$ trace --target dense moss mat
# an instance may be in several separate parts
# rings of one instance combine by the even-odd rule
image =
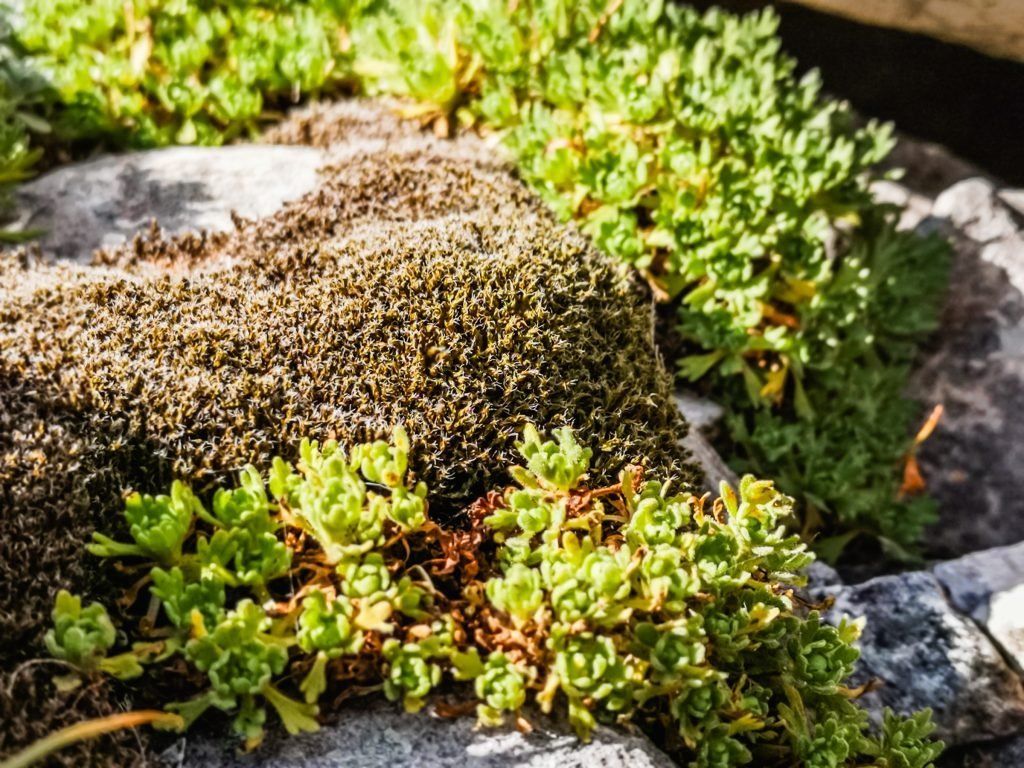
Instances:
[[[503,468],[515,460],[513,443],[528,420],[549,428],[570,424],[595,447],[594,481],[613,480],[624,460],[642,461],[691,482],[697,479],[677,441],[686,433],[653,339],[651,298],[629,269],[599,254],[575,231],[558,225],[521,185],[490,159],[486,145],[470,139],[452,144],[412,136],[380,114],[353,105],[338,129],[351,138],[340,146],[320,188],[265,220],[243,223],[232,233],[165,238],[156,231],[122,249],[99,254],[95,267],[47,265],[17,254],[0,257],[0,656],[5,676],[26,657],[37,656],[55,591],[62,588],[108,598],[110,589],[82,546],[94,529],[115,530],[122,491],[163,491],[173,477],[187,478],[200,492],[249,461],[265,467],[273,454],[288,453],[298,436],[358,441],[387,435],[394,423],[404,423],[413,440],[414,472],[432,487],[433,514],[457,526],[463,505],[488,487],[505,483]],[[0,755],[83,713],[110,705],[99,691],[58,708],[46,695],[23,696],[27,686],[43,686],[55,670],[40,666],[21,671],[13,688],[0,685]],[[111,758],[88,747],[66,753],[68,765]]]

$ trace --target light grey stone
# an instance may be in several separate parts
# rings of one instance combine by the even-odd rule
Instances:
[[[1024,583],[1024,542],[1013,545],[972,553],[956,559],[942,562],[933,566],[932,571],[945,589],[950,602],[956,609],[982,623],[989,618],[991,601],[994,596]]]
[[[904,715],[931,706],[940,737],[950,744],[967,744],[1008,736],[1024,728],[1024,685],[998,649],[972,619],[957,612],[946,599],[940,581],[930,572],[912,572],[899,575],[879,577],[857,585],[815,590],[817,598],[832,592],[836,599],[827,617],[835,623],[843,616],[865,618],[866,624],[860,643],[861,655],[853,680],[854,685],[877,679],[882,685],[859,700],[876,715],[887,706]]]
[[[325,726],[314,734],[270,739],[255,753],[240,757],[226,740],[190,739],[165,752],[164,763],[177,768],[386,768],[644,768],[670,768],[675,764],[644,737],[603,727],[596,730],[590,743],[583,744],[565,727],[544,719],[531,720],[536,727],[529,735],[511,729],[475,730],[473,718],[441,719],[422,713],[410,716],[391,704],[376,703],[347,709],[335,724]]]
[[[998,193],[1001,200],[1017,212],[1019,215],[1024,216],[1024,189],[1007,189],[1000,189]]]
[[[940,521],[926,534],[928,546],[934,555],[946,557],[1024,540],[1024,386],[1024,231],[1015,212],[1002,202],[992,182],[974,177],[954,185],[936,198],[930,219],[921,225],[939,228],[953,239],[954,255],[950,288],[938,331],[913,377],[908,392],[927,406],[942,404],[945,411],[932,437],[921,446],[918,455],[928,487],[940,506]]]
[[[704,490],[717,493],[722,482],[726,482],[734,488],[738,486],[739,479],[736,474],[726,463],[705,437],[696,428],[691,428],[685,437],[680,442],[690,454],[694,462],[700,467],[704,481]]]
[[[942,584],[951,603],[955,608],[975,620],[989,635],[1019,672],[1024,670],[1024,542],[1011,546],[994,548],[935,565],[932,571]]]
[[[691,428],[681,443],[690,453],[695,463],[701,468],[704,479],[704,489],[714,493],[718,491],[721,482],[726,482],[735,487],[738,483],[738,477],[714,448],[708,436],[720,420],[724,412],[721,406],[705,398],[700,397],[684,390],[677,390],[674,395],[675,403]]]
[[[1019,673],[1024,671],[1024,584],[1020,584],[995,594],[990,601],[989,614],[984,626],[990,636],[1000,647]]]
[[[900,229],[912,229],[916,227],[930,215],[933,202],[931,198],[912,190],[903,184],[887,180],[881,180],[873,183],[871,189],[875,201],[899,206],[902,210],[899,222]]]
[[[831,566],[820,560],[816,560],[808,567],[806,571],[808,583],[811,588],[821,588],[836,587],[843,584],[843,580],[838,572]]]
[[[86,263],[95,249],[120,244],[146,229],[154,218],[170,234],[199,230],[218,231],[232,228],[232,212],[248,218],[268,215],[314,188],[325,155],[319,150],[307,147],[252,145],[236,145],[223,147],[180,147],[109,156],[66,166],[21,186],[16,197],[16,220],[8,227],[16,231],[42,230],[39,246],[52,257]]]
[[[697,395],[685,390],[676,390],[674,397],[677,406],[689,425],[694,429],[707,433],[716,427],[724,415],[724,407],[708,399]]]

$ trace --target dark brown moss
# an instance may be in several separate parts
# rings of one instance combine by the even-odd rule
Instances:
[[[451,144],[384,128],[378,138],[367,134],[366,106],[351,107],[354,129],[345,129],[343,107],[335,136],[351,137],[336,148],[320,189],[265,220],[240,223],[234,233],[163,238],[157,230],[123,249],[99,254],[94,268],[30,264],[15,256],[0,257],[0,670],[10,671],[23,658],[38,655],[53,596],[60,587],[103,597],[110,590],[105,574],[82,550],[92,530],[116,527],[120,495],[127,489],[157,492],[178,476],[203,489],[249,462],[265,467],[275,453],[290,454],[300,436],[355,442],[385,435],[400,421],[414,438],[415,471],[431,486],[434,514],[457,526],[463,505],[492,486],[502,484],[523,424],[573,425],[595,451],[594,481],[612,480],[624,462],[641,462],[694,480],[678,442],[686,434],[652,338],[653,314],[647,290],[623,267],[599,255],[573,230],[557,225],[528,192],[474,139]],[[4,723],[0,755],[39,729]],[[28,716],[47,718],[45,701]]]

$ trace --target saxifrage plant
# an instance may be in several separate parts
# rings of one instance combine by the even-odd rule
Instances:
[[[62,94],[61,125],[72,134],[104,137],[127,144],[216,143],[253,128],[268,102],[351,87],[405,98],[404,112],[447,134],[461,124],[501,133],[525,180],[564,218],[576,220],[603,250],[637,267],[678,311],[679,375],[727,406],[725,453],[735,468],[776,476],[783,490],[797,497],[805,534],[841,534],[821,549],[832,554],[858,532],[879,538],[891,554],[907,558],[934,513],[932,502],[901,486],[901,473],[921,411],[902,394],[918,342],[935,326],[949,258],[941,242],[895,231],[896,211],[872,202],[869,183],[892,143],[888,127],[859,124],[848,106],[822,97],[817,76],[796,77],[794,61],[781,52],[771,11],[740,17],[717,11],[702,14],[680,4],[634,0],[522,0],[398,0],[297,3],[92,3],[64,0],[59,3],[28,2],[19,39]]]
[[[96,140],[135,147],[181,144],[219,144],[241,134],[253,133],[269,111],[308,96],[335,91],[344,80],[348,44],[344,22],[360,3],[349,0],[201,2],[197,0],[87,0],[30,0],[22,4],[16,40],[35,68],[47,76],[60,99],[54,114],[55,129],[67,140]]]
[[[267,476],[248,466],[235,489],[219,489],[208,506],[178,483],[169,497],[128,497],[126,515],[134,544],[119,545],[99,534],[94,553],[134,563],[155,556],[145,614],[129,632],[143,642],[121,656],[146,664],[148,674],[177,678],[186,689],[198,671],[207,681],[191,698],[167,706],[190,724],[211,708],[230,714],[236,734],[252,749],[264,736],[268,705],[290,733],[314,730],[325,693],[379,690],[414,713],[435,696],[451,694],[475,700],[480,724],[525,723],[533,709],[563,712],[584,740],[599,722],[633,722],[662,738],[663,746],[691,766],[787,765],[926,768],[939,753],[927,712],[906,720],[889,713],[875,729],[845,683],[857,658],[858,623],[826,624],[792,592],[814,555],[781,525],[792,512],[791,502],[769,483],[745,476],[737,492],[725,484],[714,504],[629,468],[616,485],[592,489],[586,483],[591,453],[565,428],[550,442],[529,426],[518,449],[527,464],[511,470],[517,484],[476,501],[466,530],[445,530],[430,520],[426,486],[407,479],[409,440],[400,427],[391,441],[359,445],[346,454],[337,443],[302,442],[296,464],[276,458]],[[115,643],[112,623],[99,603],[86,608],[64,592],[58,599],[50,648],[86,676],[105,670],[134,677],[142,667],[106,664],[105,654]]]

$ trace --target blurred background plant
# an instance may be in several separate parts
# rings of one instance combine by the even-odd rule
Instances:
[[[34,145],[36,139],[49,133],[50,127],[44,116],[46,104],[52,95],[44,79],[29,68],[21,55],[10,23],[13,11],[8,7],[0,3],[0,242],[17,242],[31,237],[33,233],[18,233],[4,229],[3,223],[11,214],[11,193],[13,186],[31,176],[33,167],[42,154],[42,149]]]

